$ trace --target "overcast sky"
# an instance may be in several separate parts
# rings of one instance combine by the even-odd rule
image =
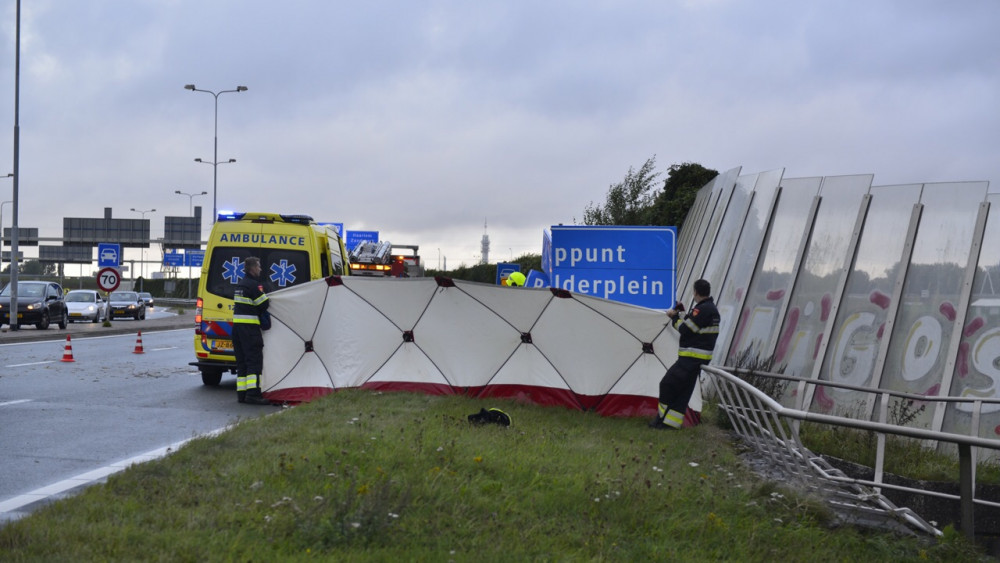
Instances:
[[[41,236],[62,236],[62,217],[101,217],[108,206],[118,218],[139,218],[131,209],[151,210],[153,237],[163,235],[163,216],[186,216],[190,199],[173,192],[210,193],[193,201],[204,208],[206,237],[212,205],[212,166],[193,162],[213,159],[213,96],[183,89],[185,83],[216,92],[245,84],[247,91],[219,95],[218,160],[238,160],[218,167],[218,208],[308,214],[320,221],[343,222],[348,230],[374,230],[396,244],[418,244],[427,266],[437,267],[438,251],[449,267],[478,262],[485,221],[493,262],[540,250],[542,231],[552,225],[579,223],[589,202],[603,204],[609,186],[655,155],[660,172],[675,164],[693,161],[721,172],[739,166],[745,174],[784,168],[786,177],[873,173],[876,184],[984,180],[1000,192],[1000,3],[994,0],[680,1],[524,1],[142,0],[21,0],[19,225],[38,228]],[[4,5],[0,89],[0,154],[11,155],[0,174],[13,170],[15,1]],[[11,226],[10,204],[4,206],[3,225]]]

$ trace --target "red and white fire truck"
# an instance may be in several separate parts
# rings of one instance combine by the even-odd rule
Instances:
[[[389,277],[419,277],[424,275],[424,270],[419,257],[419,247],[415,245],[394,245],[388,241],[380,241],[376,242],[362,241],[355,246],[350,252],[350,266],[352,275],[359,275]]]

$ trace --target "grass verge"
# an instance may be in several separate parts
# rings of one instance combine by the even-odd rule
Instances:
[[[110,561],[355,560],[438,561],[609,560],[872,561],[976,559],[980,552],[953,533],[942,540],[898,536],[849,528],[829,528],[830,516],[822,504],[758,479],[743,466],[724,432],[711,423],[679,432],[653,431],[642,420],[606,418],[588,413],[502,401],[483,402],[465,398],[347,390],[269,417],[247,421],[219,437],[194,440],[167,458],[135,466],[67,500],[57,502],[0,529],[0,559],[7,561],[60,560]],[[471,426],[465,417],[485,405],[500,407],[514,418],[512,427]]]

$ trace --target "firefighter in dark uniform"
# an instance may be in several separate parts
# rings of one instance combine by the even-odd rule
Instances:
[[[673,321],[673,325],[680,335],[678,357],[674,364],[669,368],[659,385],[658,417],[649,423],[651,427],[659,429],[678,429],[682,426],[688,403],[696,385],[702,366],[710,363],[719,331],[720,315],[711,295],[711,285],[707,280],[699,279],[693,283],[694,296],[696,304],[682,319],[683,305],[679,304],[673,309],[668,310],[667,314]]]
[[[259,278],[261,271],[260,259],[256,257],[247,257],[244,262],[245,276],[239,281],[234,293],[233,326],[233,344],[237,369],[237,393],[239,402],[262,405],[272,404],[262,396],[260,385],[260,377],[263,365],[263,340],[261,326],[261,317],[266,314],[269,302],[262,282]]]

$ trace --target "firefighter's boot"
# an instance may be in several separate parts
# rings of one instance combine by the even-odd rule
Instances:
[[[267,399],[262,396],[261,390],[258,386],[258,388],[249,389],[246,393],[246,396],[244,402],[248,404],[261,405],[272,405],[271,401]]]

